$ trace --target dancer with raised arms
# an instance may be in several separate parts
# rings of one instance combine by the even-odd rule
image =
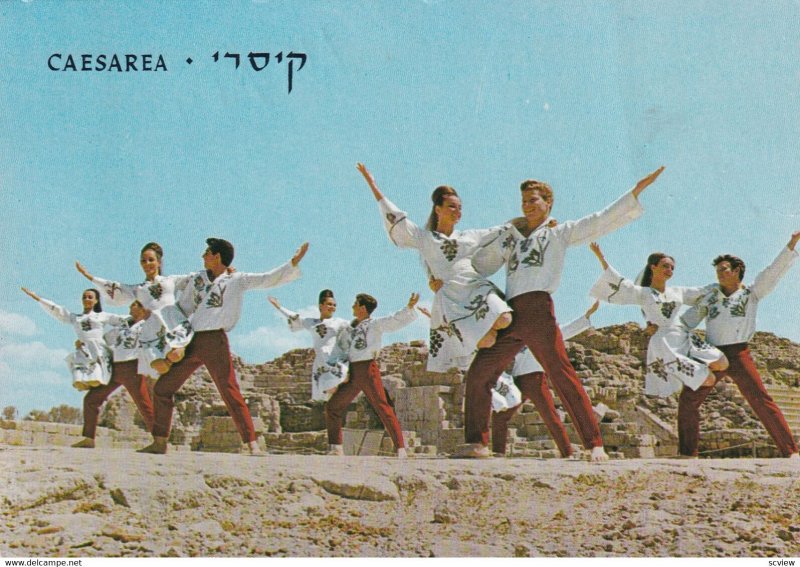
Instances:
[[[743,285],[746,263],[740,258],[727,254],[719,256],[713,261],[718,282],[711,285],[711,290],[691,309],[683,315],[683,322],[693,328],[705,318],[706,340],[723,352],[729,361],[728,369],[716,373],[718,378],[726,375],[731,378],[777,445],[781,455],[794,459],[800,458],[797,444],[782,412],[767,391],[750,353],[748,344],[756,330],[756,317],[759,303],[771,292],[797,259],[796,245],[800,239],[800,232],[795,232],[770,265],[757,275],[752,285]],[[684,387],[680,394],[678,410],[679,449],[682,456],[694,457],[698,456],[700,421],[699,408],[714,387],[712,383],[694,390]]]
[[[604,210],[577,220],[551,226],[548,221],[553,202],[553,191],[549,185],[541,181],[527,180],[520,185],[524,218],[516,219],[507,229],[505,235],[479,250],[473,258],[473,265],[480,274],[491,274],[506,265],[506,300],[515,313],[513,322],[508,328],[500,332],[494,347],[479,350],[467,373],[465,408],[465,445],[459,452],[459,456],[472,458],[492,456],[488,447],[491,406],[491,390],[500,375],[523,347],[527,346],[544,368],[555,390],[572,419],[585,448],[591,450],[591,460],[607,460],[599,428],[588,397],[568,358],[557,322],[551,294],[555,292],[560,282],[567,248],[592,241],[625,225],[641,215],[642,209],[637,197],[664,171],[662,167],[640,180],[633,189]]]
[[[270,272],[262,273],[228,272],[234,257],[234,247],[230,242],[217,238],[208,238],[206,250],[203,254],[204,270],[191,274],[189,285],[179,298],[181,311],[189,315],[194,334],[183,359],[173,365],[168,372],[159,378],[154,388],[155,411],[152,443],[139,452],[166,454],[174,405],[174,395],[198,367],[205,365],[227,408],[243,441],[252,455],[260,453],[250,412],[241,394],[233,366],[227,333],[234,328],[240,316],[244,292],[253,289],[268,289],[288,283],[300,277],[301,273],[298,267],[308,248],[308,243],[304,243],[289,261]]]
[[[315,356],[312,368],[312,393],[311,400],[316,401],[327,401],[337,387],[345,378],[347,371],[347,362],[343,361],[332,365],[328,364],[328,360],[332,354],[339,332],[349,326],[349,322],[340,318],[333,317],[337,307],[336,298],[331,290],[325,289],[320,292],[318,305],[320,318],[302,317],[297,313],[283,307],[275,297],[267,298],[277,310],[287,317],[289,327],[292,332],[307,331],[312,335]]]
[[[349,361],[348,379],[338,387],[327,403],[325,411],[330,455],[344,456],[342,427],[346,409],[358,394],[362,391],[382,422],[394,445],[399,459],[407,456],[401,428],[397,417],[386,396],[377,360],[382,344],[382,334],[399,330],[413,322],[417,317],[414,308],[420,296],[412,292],[406,307],[391,315],[372,319],[371,315],[377,307],[377,300],[368,294],[362,293],[357,295],[352,308],[354,320],[338,334],[335,350],[328,362],[332,364],[345,360]]]
[[[714,371],[724,370],[729,364],[723,353],[703,340],[684,325],[679,316],[681,306],[694,305],[709,291],[709,287],[689,287],[667,286],[667,281],[672,278],[675,262],[671,256],[658,252],[650,255],[640,277],[635,283],[623,277],[607,263],[598,243],[591,243],[590,248],[601,264],[604,271],[589,293],[594,297],[616,305],[640,305],[647,321],[657,326],[658,330],[650,337],[647,350],[645,381],[645,395],[668,397],[685,386],[693,390],[714,384]]]
[[[357,167],[364,177],[378,203],[384,226],[391,241],[398,247],[417,249],[428,272],[428,278],[441,280],[444,284],[436,291],[431,311],[430,345],[427,369],[434,372],[443,372],[455,367],[465,369],[476,348],[486,348],[494,344],[498,331],[508,326],[512,319],[511,310],[494,284],[479,274],[472,265],[472,257],[477,250],[498,238],[502,231],[500,227],[489,229],[459,231],[455,228],[461,218],[461,201],[454,188],[447,186],[436,187],[431,197],[433,203],[431,213],[425,228],[421,228],[381,193],[373,177],[363,164],[359,163]]]
[[[176,305],[177,297],[190,281],[190,275],[162,275],[163,249],[157,242],[149,242],[140,250],[140,264],[145,276],[145,281],[137,284],[126,284],[94,276],[80,263],[76,261],[77,270],[101,289],[108,303],[112,305],[126,305],[133,301],[138,301],[147,311],[156,312],[155,316],[163,321],[164,331],[159,340],[141,345],[138,373],[155,377],[167,372],[172,364],[182,359],[186,346],[191,342],[192,330],[187,317]]]
[[[43,298],[23,286],[22,291],[38,302],[46,313],[61,322],[72,326],[77,336],[75,351],[67,356],[66,361],[73,380],[73,387],[82,391],[108,384],[111,378],[112,368],[112,352],[103,337],[106,325],[122,325],[126,318],[122,316],[103,312],[99,292],[95,289],[84,290],[81,299],[83,309],[82,313],[74,313],[49,300]]]
[[[137,373],[137,362],[139,350],[138,340],[143,321],[149,312],[137,301],[133,301],[129,308],[131,318],[118,325],[114,325],[104,334],[104,339],[113,352],[113,361],[111,379],[107,385],[91,388],[84,397],[83,406],[83,439],[71,446],[78,448],[94,448],[96,430],[100,408],[107,399],[122,385],[131,397],[140,413],[148,432],[152,431],[154,412],[152,401],[145,376]]]

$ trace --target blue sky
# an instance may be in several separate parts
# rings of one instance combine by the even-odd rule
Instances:
[[[79,406],[81,395],[72,389],[63,359],[75,338],[71,329],[48,317],[18,289],[21,284],[77,312],[86,282],[72,266],[77,259],[95,274],[132,283],[142,280],[137,251],[151,239],[164,245],[166,274],[199,270],[206,236],[220,236],[235,243],[238,270],[265,271],[288,259],[301,241],[311,241],[301,280],[269,292],[249,292],[241,321],[231,335],[234,350],[250,362],[264,362],[291,348],[311,345],[308,335],[291,333],[265,298],[270,292],[288,307],[313,313],[320,288],[334,289],[344,318],[356,292],[367,291],[379,299],[378,315],[400,308],[414,289],[431,301],[421,266],[414,252],[395,249],[384,235],[374,201],[354,165],[365,161],[388,197],[424,223],[431,190],[442,182],[457,187],[465,206],[461,228],[493,226],[519,213],[519,181],[532,177],[548,181],[557,192],[553,216],[566,221],[600,209],[662,163],[668,169],[642,197],[646,213],[639,221],[600,241],[610,262],[632,278],[651,251],[664,250],[676,257],[675,285],[698,285],[714,280],[710,259],[725,251],[744,257],[751,278],[776,255],[800,224],[796,183],[800,65],[797,3],[701,2],[369,2],[56,2],[11,0],[0,3],[0,125],[0,192],[6,248],[0,300],[0,405],[45,409],[63,402]],[[162,54],[168,72],[77,72],[48,70],[47,59],[52,54]],[[556,302],[558,318],[566,322],[588,307],[587,291],[600,269],[586,248],[570,251]],[[759,327],[800,342],[797,308],[796,266],[759,310]],[[637,309],[603,306],[594,319],[597,326],[640,319]],[[287,65],[273,57],[291,51],[308,54],[305,67],[294,73],[293,93],[287,94]],[[253,72],[245,58],[249,51],[268,51],[273,58],[264,72]],[[426,337],[424,320],[388,341]],[[212,61],[214,52],[243,54],[238,70],[230,60]]]

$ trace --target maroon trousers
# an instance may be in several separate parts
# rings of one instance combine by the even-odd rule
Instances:
[[[729,362],[729,367],[724,371],[716,373],[718,379],[727,375],[733,379],[740,391],[775,442],[782,455],[787,456],[798,451],[798,447],[781,411],[766,390],[752,358],[747,343],[717,346],[725,354]],[[680,394],[678,412],[679,450],[681,455],[698,456],[700,420],[699,408],[714,387],[700,387],[696,392],[684,386]]]
[[[152,434],[157,437],[169,437],[174,406],[174,395],[198,367],[205,365],[227,408],[243,441],[247,443],[256,440],[254,427],[250,412],[241,394],[231,359],[228,339],[224,330],[197,331],[187,348],[183,360],[173,365],[170,370],[159,378],[154,388],[155,404],[155,421]]]
[[[489,421],[491,413],[491,390],[503,370],[511,363],[518,352],[526,345],[542,365],[563,405],[569,414],[584,445],[588,449],[603,445],[598,424],[593,414],[591,403],[566,353],[562,336],[556,321],[552,299],[548,293],[537,291],[523,294],[513,298],[508,302],[514,312],[513,322],[509,327],[499,332],[494,347],[479,350],[467,373],[465,398],[465,437],[467,443],[480,443],[488,447],[489,437]]]
[[[541,371],[522,375],[514,378],[515,383],[521,392],[523,401],[530,400],[534,405],[556,444],[562,457],[569,457],[572,453],[572,447],[565,427],[558,415],[553,398],[547,383],[546,375]],[[519,410],[522,404],[501,412],[493,412],[492,417],[492,449],[494,453],[505,455],[508,433],[508,426],[509,422]]]
[[[341,445],[343,441],[342,427],[346,409],[359,393],[363,391],[368,401],[376,412],[393,442],[396,449],[404,448],[404,440],[399,422],[393,409],[389,404],[382,384],[380,371],[377,362],[373,360],[350,363],[348,381],[340,384],[326,404],[325,413],[329,444],[336,445]]]
[[[82,436],[94,439],[99,415],[99,409],[112,393],[122,386],[127,390],[137,407],[144,421],[148,431],[152,431],[154,420],[154,413],[153,404],[147,386],[145,377],[137,374],[137,360],[114,362],[112,368],[112,375],[109,384],[89,389],[83,400],[83,418],[84,422]]]

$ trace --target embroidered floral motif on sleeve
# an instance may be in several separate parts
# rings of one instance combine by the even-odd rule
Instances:
[[[622,283],[624,280],[624,278],[620,278],[620,279],[616,284],[609,282],[609,287],[613,290],[611,294],[608,296],[607,301],[610,302],[613,297],[620,291]]]
[[[120,290],[121,288],[119,284],[115,282],[110,282],[104,285],[106,294],[113,300],[117,290]]]
[[[657,358],[647,366],[647,370],[651,373],[663,379],[663,380],[667,380],[668,374],[663,358]]]
[[[709,349],[713,348],[711,345],[699,337],[696,333],[692,332],[689,336],[691,342],[693,347],[697,349]]]

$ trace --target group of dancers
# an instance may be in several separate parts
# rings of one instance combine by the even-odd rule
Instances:
[[[423,229],[382,194],[367,167],[357,164],[379,207],[385,231],[396,246],[419,251],[434,298],[430,312],[418,307],[430,320],[428,371],[443,372],[456,368],[465,371],[465,441],[455,456],[473,459],[505,454],[508,423],[526,399],[534,403],[563,457],[570,457],[573,449],[549,387],[558,395],[592,461],[608,460],[592,405],[566,353],[563,341],[591,327],[590,318],[600,302],[639,305],[648,324],[649,339],[644,393],[665,398],[679,392],[679,455],[696,458],[699,444],[699,408],[719,378],[730,375],[785,457],[798,458],[798,447],[781,412],[764,387],[747,346],[755,331],[756,307],[794,263],[800,232],[795,232],[774,261],[748,286],[743,284],[745,265],[740,258],[725,254],[713,260],[718,282],[700,287],[666,286],[676,266],[672,256],[652,253],[635,282],[621,276],[607,262],[596,240],[643,215],[639,196],[663,172],[663,166],[640,180],[631,190],[604,209],[575,221],[558,222],[550,216],[554,198],[552,187],[542,181],[526,180],[520,185],[523,216],[489,229],[458,231],[462,203],[454,188],[442,185],[433,191],[431,215]],[[233,246],[223,239],[209,238],[204,256],[204,270],[183,276],[161,275],[163,252],[155,242],[143,247],[140,258],[146,281],[129,286],[94,276],[78,263],[78,270],[99,287],[83,292],[83,314],[74,314],[22,288],[55,318],[73,325],[78,335],[75,352],[68,359],[76,388],[89,390],[84,400],[84,438],[77,447],[92,447],[99,406],[121,384],[132,395],[154,440],[141,452],[166,453],[176,392],[200,364],[208,369],[250,453],[260,453],[251,418],[236,381],[226,334],[238,322],[244,290],[273,288],[301,277],[298,265],[309,247],[305,242],[290,261],[265,274],[242,273],[232,269]],[[355,296],[352,321],[335,318],[336,300],[331,289],[319,294],[319,318],[302,318],[270,296],[269,301],[287,318],[291,331],[307,330],[313,337],[312,399],[324,402],[330,455],[343,455],[342,426],[346,408],[362,390],[388,432],[401,459],[407,455],[400,424],[383,387],[377,360],[384,333],[398,330],[416,319],[419,294],[413,293],[404,308],[389,316],[372,318],[378,300],[365,293]],[[603,270],[589,293],[597,300],[583,317],[559,328],[551,296],[560,283],[567,247],[589,243]],[[130,318],[107,314],[100,308],[100,297],[115,305],[130,303]],[[506,289],[502,293],[488,278],[505,265]],[[157,377],[151,402],[144,377]],[[692,330],[706,319],[705,341]]]

